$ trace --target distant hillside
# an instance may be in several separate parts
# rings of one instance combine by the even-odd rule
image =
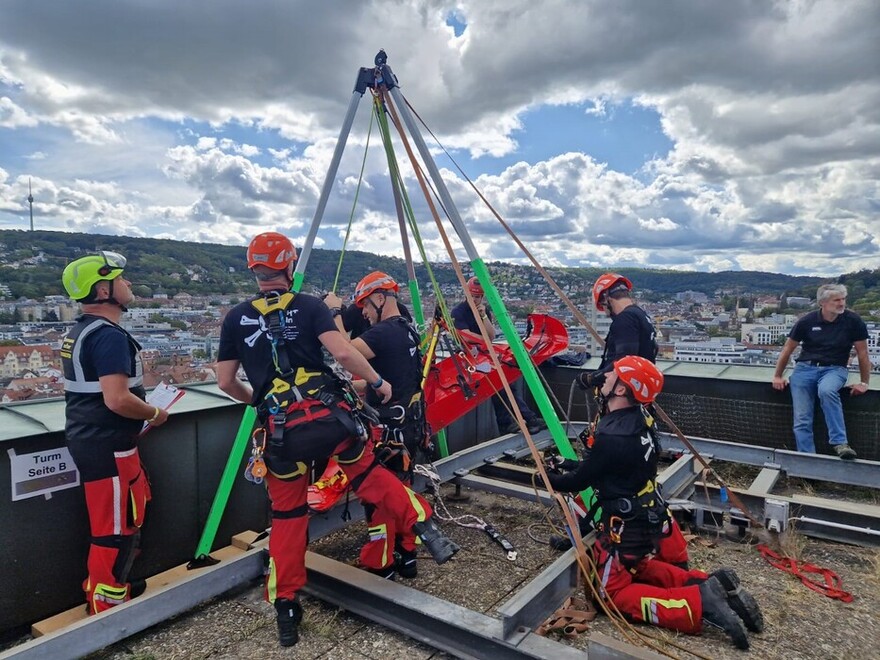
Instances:
[[[14,297],[40,298],[46,295],[63,293],[59,274],[71,259],[101,249],[117,251],[125,255],[131,264],[125,271],[143,295],[162,289],[170,296],[182,291],[195,295],[244,293],[253,290],[253,279],[245,267],[245,247],[158,239],[42,231],[0,230],[0,283],[8,285]],[[746,271],[708,273],[624,268],[618,271],[633,280],[639,290],[656,299],[687,290],[700,291],[710,295],[719,290],[743,294],[765,293],[813,296],[821,278]],[[400,259],[356,251],[347,251],[340,278],[340,288],[343,295],[350,293],[350,285],[371,270],[383,270],[402,281],[406,279],[405,263]],[[307,270],[306,285],[318,290],[326,290],[332,285],[339,257],[339,251],[314,249]],[[488,264],[498,282],[538,283],[541,277],[533,268],[497,262]],[[554,268],[549,270],[561,286],[593,281],[604,270],[580,268]],[[875,290],[880,272],[865,272],[840,277],[862,295],[880,296]],[[441,284],[453,284],[456,279],[449,263],[435,266],[435,275]],[[417,265],[419,282],[428,282],[425,267]]]

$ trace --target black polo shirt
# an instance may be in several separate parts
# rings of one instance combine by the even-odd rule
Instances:
[[[806,314],[796,322],[789,334],[789,338],[801,344],[802,350],[796,362],[816,362],[823,366],[847,366],[854,342],[867,340],[868,334],[866,325],[856,313],[846,310],[831,323],[821,317],[821,309]]]
[[[630,355],[636,355],[655,362],[658,350],[656,339],[656,331],[649,315],[639,306],[632,304],[613,317],[607,336],[599,371],[610,372],[614,362],[623,357]]]
[[[455,328],[461,330],[467,330],[476,334],[480,334],[480,329],[475,317],[467,301],[466,299],[455,306],[450,313]],[[491,310],[487,308],[486,311],[487,318],[490,324],[494,324],[493,316]]]

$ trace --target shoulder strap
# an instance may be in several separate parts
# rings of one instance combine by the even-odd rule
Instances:
[[[278,311],[282,312],[286,310],[295,298],[295,293],[288,292],[280,295],[274,294],[259,297],[251,301],[252,306],[261,314],[266,316],[272,312]]]
[[[252,306],[261,314],[266,324],[270,338],[275,369],[281,376],[287,376],[291,373],[292,369],[287,351],[283,347],[284,343],[283,331],[286,323],[285,312],[292,303],[295,297],[294,292],[287,292],[283,294],[273,292],[257,298],[251,301]]]

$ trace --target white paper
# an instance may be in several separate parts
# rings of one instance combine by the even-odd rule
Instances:
[[[182,393],[180,389],[172,385],[161,382],[146,396],[146,401],[149,405],[157,407],[161,409],[166,410],[173,404]]]
[[[167,411],[175,402],[186,393],[175,386],[161,382],[146,396],[146,402],[150,405]],[[141,435],[149,427],[149,423],[145,421],[142,428]]]

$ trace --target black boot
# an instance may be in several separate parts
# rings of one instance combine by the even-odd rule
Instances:
[[[737,648],[744,650],[749,649],[749,641],[743,623],[727,602],[727,593],[716,577],[710,577],[699,585],[699,590],[702,602],[702,616],[704,621],[723,630],[730,636],[733,643]]]
[[[402,549],[395,552],[397,573],[403,578],[410,579],[416,578],[418,574],[417,561],[417,550],[409,551]]]
[[[550,535],[548,542],[551,548],[558,551],[564,551],[568,550],[572,547],[572,543],[568,536],[555,535]]]
[[[367,568],[366,570],[371,573],[383,579],[394,581],[396,576],[395,564],[388,565],[390,566],[379,568]]]
[[[298,599],[294,598],[293,600],[283,599],[275,599],[274,604],[277,614],[277,623],[279,635],[279,642],[282,647],[289,647],[295,645],[298,641],[299,637],[298,632],[298,627],[302,619],[303,611]]]
[[[572,547],[572,541],[568,536],[556,535],[550,535],[548,542],[551,548],[560,551],[566,551]],[[586,517],[581,517],[577,519],[579,531],[582,538],[586,536],[593,528],[590,520]]]
[[[727,601],[730,606],[743,621],[749,631],[760,633],[764,628],[764,621],[762,613],[754,597],[741,586],[739,577],[733,569],[725,567],[715,571],[710,575],[717,579],[727,593]]]
[[[130,599],[136,598],[144,593],[146,589],[146,580],[142,579],[135,579],[130,582],[129,593]]]
[[[443,564],[461,549],[456,543],[444,535],[435,524],[431,518],[425,521],[417,523],[413,525],[413,530],[427,548],[437,564]]]

